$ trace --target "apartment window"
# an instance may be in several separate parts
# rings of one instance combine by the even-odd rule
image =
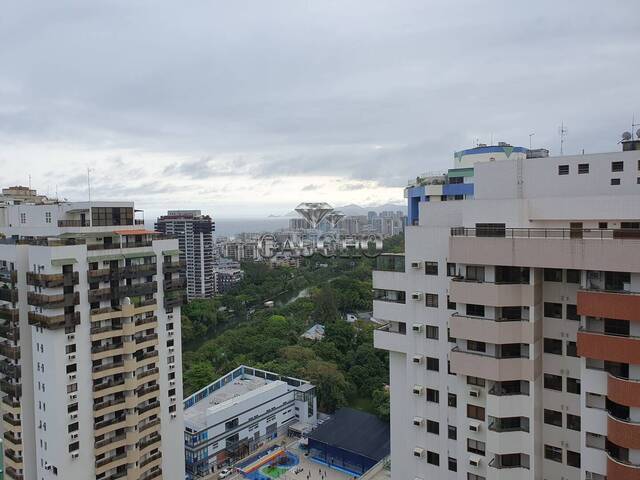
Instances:
[[[582,164],[578,164],[578,174],[588,174],[589,172],[589,165],[588,163],[584,163]]]
[[[379,289],[373,289],[373,300],[383,301],[387,302],[398,303],[406,304],[406,292],[402,291],[391,290]]]
[[[453,440],[457,440],[457,428],[456,426],[448,425],[448,438]]]
[[[558,269],[546,268],[544,270],[544,281],[553,282],[562,282],[562,269]]]
[[[560,448],[549,445],[544,445],[544,458],[550,460],[557,462],[562,463],[562,449]]]
[[[447,276],[451,277],[456,276],[456,264],[454,263],[447,263]]]
[[[439,327],[437,326],[433,326],[427,325],[425,326],[426,338],[432,339],[436,339],[436,341],[439,337]]]
[[[427,452],[427,462],[433,465],[438,466],[439,466],[439,454],[434,452],[428,451]]]
[[[566,391],[569,393],[575,394],[579,395],[581,392],[580,379],[571,378],[567,377],[566,380]]]
[[[438,307],[438,294],[426,293],[425,296],[425,305],[428,307]]]
[[[427,388],[426,393],[426,401],[428,402],[439,403],[439,391],[434,389],[431,389]]]
[[[448,457],[448,467],[449,471],[457,472],[457,462],[456,458]]]
[[[430,420],[427,420],[427,431],[430,433],[434,434],[439,435],[439,422]]]
[[[485,379],[479,377],[467,376],[467,384],[481,387],[485,387]]]
[[[637,177],[637,184],[640,184],[640,177]]]
[[[557,318],[562,319],[562,304],[558,303],[546,302],[544,304],[544,317]]]
[[[486,480],[486,478],[482,476],[475,474],[471,473],[467,473],[467,480]]]
[[[467,441],[467,452],[472,453],[484,456],[485,454],[485,449],[486,447],[484,442],[468,438]]]
[[[485,280],[485,266],[466,266],[466,279],[471,281],[484,282]]]
[[[26,213],[20,213],[20,222],[21,224],[25,224],[26,222]]]
[[[439,359],[437,358],[431,357],[427,357],[426,362],[426,369],[432,371],[439,371]]]
[[[558,175],[568,175],[569,173],[569,165],[559,165],[558,168]]]
[[[553,390],[562,391],[562,377],[557,375],[550,374],[544,373],[544,388]]]
[[[438,275],[438,262],[426,261],[425,264],[425,274],[428,275]]]
[[[485,313],[485,306],[483,305],[470,304],[466,304],[466,312],[467,316],[484,317]]]
[[[447,309],[452,310],[456,310],[457,307],[456,302],[452,302],[450,301],[450,297],[451,296],[447,295]]]
[[[467,350],[471,351],[480,352],[486,352],[486,343],[484,342],[480,342],[472,340],[467,340]]]
[[[567,304],[566,307],[566,319],[571,320],[579,321],[580,317],[577,312],[577,306],[573,304]]]
[[[608,229],[608,222],[599,222],[598,227],[600,229]]]
[[[611,171],[614,172],[623,172],[624,170],[624,165],[623,161],[613,161],[611,164]]]
[[[580,431],[581,429],[581,417],[576,415],[568,414],[568,412],[566,416],[567,428],[576,431]]]
[[[621,184],[621,179],[619,178],[613,178],[610,181],[610,183],[612,186],[616,186]]]
[[[573,467],[578,468],[582,467],[581,466],[580,457],[580,453],[567,450],[566,455],[566,464]]]
[[[485,408],[470,404],[467,404],[467,417],[470,418],[483,421],[485,420]]]
[[[451,407],[456,408],[457,406],[457,395],[452,393],[448,393],[448,406]]]
[[[550,425],[556,426],[558,427],[562,427],[562,412],[557,411],[548,409],[544,409],[544,423]]]
[[[50,224],[52,223],[52,219],[51,212],[45,212],[45,223]]]
[[[548,338],[544,338],[544,353],[546,353],[558,355],[562,355],[562,340]]]
[[[567,341],[566,344],[566,355],[572,357],[578,357],[577,352],[577,346],[576,342],[572,341]]]

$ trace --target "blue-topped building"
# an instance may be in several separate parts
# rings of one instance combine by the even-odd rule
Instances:
[[[450,169],[445,173],[435,174],[428,174],[416,177],[405,190],[408,206],[407,225],[417,224],[418,220],[419,203],[426,201],[444,201],[461,200],[473,198],[474,192],[473,178],[474,174],[473,165],[480,162],[488,162],[492,161],[525,159],[530,155],[530,151],[523,147],[515,147],[501,141],[498,145],[490,146],[481,144],[474,148],[454,152],[454,168]]]

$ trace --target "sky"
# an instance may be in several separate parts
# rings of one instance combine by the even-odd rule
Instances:
[[[561,121],[568,127],[565,153],[616,151],[622,130],[630,130],[634,113],[640,124],[640,45],[637,0],[539,0],[535,2],[462,0],[317,0],[65,1],[47,2],[24,0],[4,3],[0,17],[0,185],[30,184],[40,191],[71,200],[87,199],[87,168],[91,175],[92,199],[133,200],[150,215],[177,208],[198,208],[217,217],[256,217],[287,212],[302,201],[324,201],[333,205],[403,203],[403,186],[418,174],[451,168],[454,152],[481,143],[504,141],[517,145],[549,148],[552,154],[559,153]]]

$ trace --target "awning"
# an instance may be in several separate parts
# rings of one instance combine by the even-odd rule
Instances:
[[[88,263],[95,262],[105,261],[118,260],[122,260],[125,258],[123,254],[110,254],[112,255],[107,255],[88,257],[87,260]]]
[[[124,258],[129,258],[150,257],[155,257],[156,253],[152,251],[147,251],[143,252],[131,253],[126,253],[124,254]]]
[[[177,256],[181,254],[180,250],[175,249],[173,250],[168,250],[162,251],[162,255],[165,256]]]
[[[54,266],[60,266],[77,263],[77,260],[74,258],[64,258],[62,259],[52,259],[51,261],[51,265]]]
[[[122,236],[133,235],[150,235],[160,233],[151,230],[141,229],[133,229],[129,230],[117,230],[112,233],[114,233]]]

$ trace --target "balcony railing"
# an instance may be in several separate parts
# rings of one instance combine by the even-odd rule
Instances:
[[[0,280],[1,282],[10,283],[16,283],[17,281],[17,271],[13,270],[9,270],[5,268],[0,268]]]
[[[19,316],[19,309],[9,308],[3,305],[4,306],[0,306],[0,319],[6,319],[4,320],[14,321],[18,320]]]
[[[80,324],[80,312],[77,312],[53,316],[49,316],[30,311],[28,314],[28,323],[31,325],[35,325],[49,329],[56,329],[66,327],[76,326]]]
[[[164,280],[164,291],[168,292],[173,291],[177,291],[186,289],[186,278],[178,278],[176,279],[168,280]]]
[[[3,379],[0,379],[0,391],[8,395],[12,396],[16,398],[20,398],[22,394],[22,389],[20,383],[11,383]]]
[[[0,300],[14,303],[18,301],[18,290],[14,288],[6,288],[0,287]]]
[[[20,347],[11,345],[9,343],[3,342],[0,345],[0,355],[8,358],[12,360],[16,361],[20,359]]]
[[[40,274],[31,272],[27,272],[27,285],[37,286],[45,288],[56,288],[65,286],[78,285],[79,281],[79,272],[73,272],[66,274]]]
[[[569,239],[640,239],[640,229],[582,229],[560,228],[477,228],[453,227],[451,230],[451,236],[456,237],[460,236],[465,237],[488,237],[511,238],[546,238]]]
[[[79,297],[79,292],[65,294],[51,295],[45,295],[32,292],[28,292],[27,295],[28,304],[32,306],[38,306],[44,308],[50,308],[52,309],[78,305],[80,300]]]
[[[62,228],[69,227],[90,227],[89,220],[72,219],[68,219],[66,220],[58,220],[58,227]]]
[[[164,262],[163,265],[163,273],[178,273],[183,271],[186,267],[186,262],[182,261],[177,261],[175,262]]]

